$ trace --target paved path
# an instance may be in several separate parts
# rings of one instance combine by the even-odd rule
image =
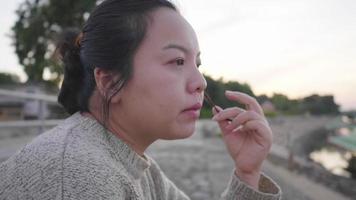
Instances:
[[[283,191],[289,193],[285,197],[289,199],[300,199],[301,196],[289,192],[290,189],[293,188],[294,192],[299,191],[306,199],[317,200],[344,200],[351,199],[341,194],[331,190],[331,189],[326,187],[321,184],[318,184],[310,180],[305,177],[289,171],[282,167],[277,166],[270,163],[271,162],[265,162],[264,168],[267,172],[269,174],[281,185]],[[291,194],[295,195],[297,196],[291,196]]]
[[[198,124],[197,131],[190,139],[171,141],[159,141],[152,145],[148,150],[148,154],[155,158],[169,178],[174,182],[194,200],[209,200],[218,199],[220,194],[224,189],[233,171],[233,163],[227,154],[223,143],[219,137],[203,137],[202,130],[205,130],[208,125],[204,122]],[[321,185],[307,179],[306,177],[292,173],[284,168],[266,161],[263,167],[263,171],[273,178],[282,188],[284,200],[315,200],[319,199],[338,200],[346,200],[347,198]],[[25,136],[4,139],[0,140],[0,162],[23,146],[32,139],[35,135]]]
[[[151,147],[149,151],[150,155],[155,158],[160,165],[162,169],[167,175],[171,179],[194,200],[209,200],[217,199],[226,186],[233,169],[233,163],[226,153],[224,145],[220,138],[213,138],[201,140],[193,139],[178,141],[162,141],[158,142]],[[318,200],[322,199],[335,200],[346,200],[349,199],[319,184],[313,182],[302,176],[293,173],[266,160],[263,167],[263,171],[274,179],[282,188],[284,200]]]
[[[205,122],[198,124],[197,131],[191,138],[183,140],[169,141],[158,141],[149,148],[148,153],[157,160],[163,170],[167,175],[171,179],[194,200],[201,200],[199,199],[210,200],[217,199],[225,187],[233,170],[233,164],[225,149],[223,142],[220,137],[210,137],[206,138],[201,131],[207,128],[209,122]],[[306,177],[293,173],[282,167],[265,160],[263,171],[275,180],[282,188],[284,200],[318,200],[322,199],[335,200],[347,200],[348,198],[326,187],[307,179]],[[286,148],[276,148],[280,146],[275,145],[275,150],[284,151]],[[278,152],[281,154],[286,154],[286,152]],[[216,131],[214,127],[209,128]]]

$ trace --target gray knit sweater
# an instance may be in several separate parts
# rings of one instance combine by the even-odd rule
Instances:
[[[153,159],[147,156],[145,159],[138,155],[123,142],[102,127],[97,121],[83,116],[79,113],[76,113],[54,128],[36,138],[16,154],[0,165],[0,199],[34,199],[38,200],[47,199],[86,199],[143,199],[147,200],[190,199],[168,179]],[[256,191],[246,185],[233,175],[225,191],[222,195],[222,199],[280,199],[281,193],[278,186],[266,176],[262,175],[260,183],[260,191]]]

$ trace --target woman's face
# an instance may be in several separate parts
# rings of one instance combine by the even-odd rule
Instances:
[[[152,13],[144,40],[140,45],[134,57],[133,64],[133,75],[127,84],[119,94],[120,98],[119,102],[112,106],[111,115],[115,120],[114,122],[126,133],[133,137],[142,138],[146,137],[147,140],[166,139],[174,139],[185,138],[191,135],[195,129],[195,123],[199,117],[200,109],[203,102],[203,92],[206,87],[206,81],[198,69],[200,62],[199,54],[200,50],[195,32],[183,17],[178,12],[165,8],[160,8]]]

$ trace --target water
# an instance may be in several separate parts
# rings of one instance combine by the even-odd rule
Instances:
[[[351,174],[346,169],[348,165],[349,160],[351,159],[352,155],[350,152],[340,150],[330,145],[325,145],[322,149],[312,152],[309,156],[313,161],[320,164],[326,169],[332,173],[336,175],[342,176],[344,177],[351,178]]]

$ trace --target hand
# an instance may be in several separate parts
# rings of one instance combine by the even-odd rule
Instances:
[[[255,188],[258,189],[258,185],[261,167],[263,162],[268,154],[272,144],[272,132],[266,119],[265,118],[262,108],[254,98],[244,93],[232,91],[226,91],[225,95],[230,100],[236,101],[246,105],[246,110],[238,107],[223,109],[217,106],[213,108],[214,115],[213,120],[217,121],[223,134],[223,139],[229,153],[233,159],[236,167],[236,175],[243,181]]]

